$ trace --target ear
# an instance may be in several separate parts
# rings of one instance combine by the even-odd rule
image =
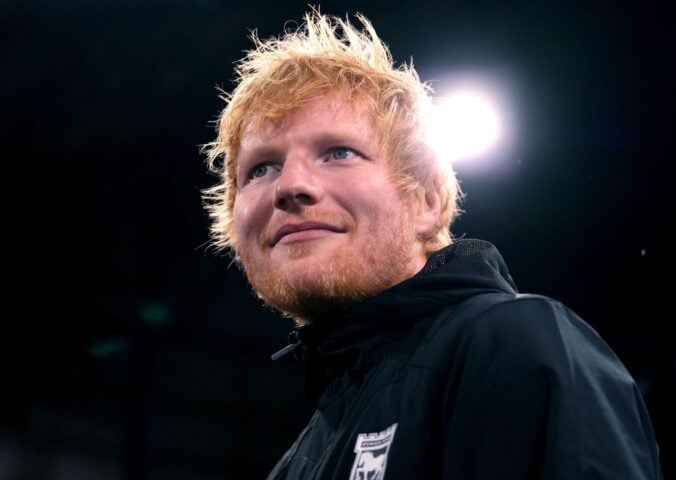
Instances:
[[[425,239],[430,237],[438,221],[441,207],[441,201],[440,196],[436,188],[431,185],[426,185],[423,196],[418,204],[420,205],[418,216],[416,220],[416,233],[419,238],[423,238]]]

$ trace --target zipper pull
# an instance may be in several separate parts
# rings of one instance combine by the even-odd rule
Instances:
[[[296,340],[296,342],[288,345],[271,355],[271,360],[274,361],[278,360],[294,350],[301,344],[300,340]]]

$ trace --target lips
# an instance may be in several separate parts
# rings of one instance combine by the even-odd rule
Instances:
[[[332,225],[320,222],[316,222],[305,222],[298,224],[288,224],[283,226],[277,230],[272,240],[272,246],[276,245],[284,236],[297,232],[308,230],[325,230],[338,233],[344,233],[346,230],[342,228]]]

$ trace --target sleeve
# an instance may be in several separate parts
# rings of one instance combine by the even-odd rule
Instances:
[[[471,326],[458,346],[445,388],[443,403],[443,478],[468,480],[491,479],[536,479],[559,480],[588,479],[661,479],[656,442],[649,417],[639,391],[628,372],[595,331],[561,304],[542,297],[527,297],[495,306],[471,321]]]

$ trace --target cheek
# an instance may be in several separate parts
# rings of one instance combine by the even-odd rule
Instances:
[[[238,195],[235,199],[233,210],[233,221],[236,234],[238,239],[242,240],[257,240],[269,222],[272,214],[272,204],[264,191],[247,191]]]
[[[253,233],[255,218],[256,218],[254,206],[244,198],[238,196],[235,200],[233,211],[233,216],[234,226],[237,238],[242,239],[246,238],[246,233]]]
[[[364,206],[364,210],[368,212],[371,217],[377,218],[386,215],[390,215],[392,211],[401,208],[401,199],[399,194],[395,187],[389,182],[383,179],[381,181],[371,182],[367,185],[359,192],[359,197],[355,196]]]

